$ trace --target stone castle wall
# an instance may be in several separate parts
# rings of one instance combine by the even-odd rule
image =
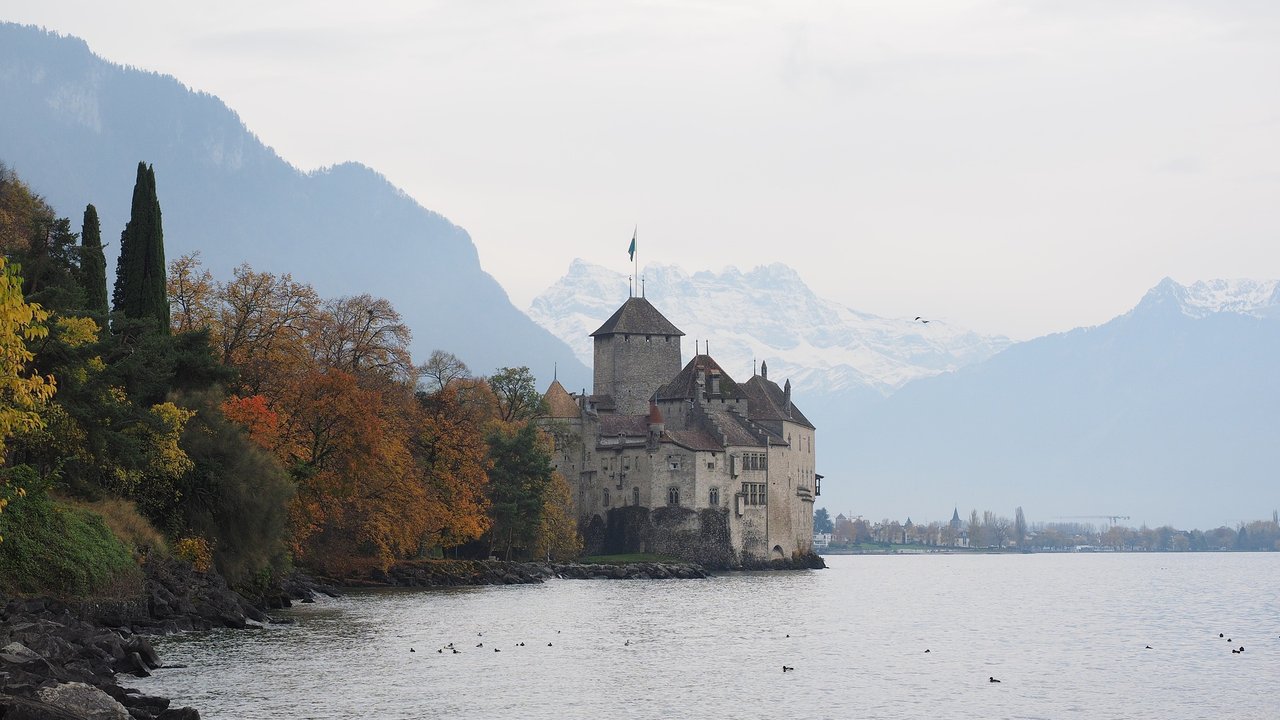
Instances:
[[[680,337],[675,336],[618,334],[595,338],[594,352],[594,394],[610,394],[616,402],[616,413],[622,415],[647,415],[650,398],[660,386],[668,382],[681,371]]]

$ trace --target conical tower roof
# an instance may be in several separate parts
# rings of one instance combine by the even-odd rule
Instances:
[[[580,418],[580,409],[578,404],[562,385],[557,380],[553,381],[544,395],[548,408],[549,418]]]
[[[598,329],[592,333],[591,337],[619,334],[673,336],[685,335],[643,297],[631,297]]]

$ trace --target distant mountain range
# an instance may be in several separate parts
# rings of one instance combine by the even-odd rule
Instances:
[[[1168,278],[1154,288],[1131,311],[1099,327],[1078,329],[1017,344],[933,322],[878,318],[817,298],[789,267],[774,265],[746,272],[694,273],[660,265],[645,268],[646,294],[688,337],[711,340],[711,353],[736,376],[751,374],[751,357],[768,360],[772,378],[792,377],[798,402],[819,428],[819,471],[826,475],[819,506],[879,518],[948,520],[952,510],[989,509],[1011,517],[1019,504],[1033,522],[1068,516],[1129,515],[1132,522],[1207,528],[1267,516],[1280,502],[1280,281],[1214,280],[1183,286]],[[626,276],[575,260],[565,277],[535,300],[529,314],[568,343],[589,363],[590,333],[626,297]]]
[[[817,296],[791,267],[777,263],[743,272],[732,266],[719,273],[702,271],[690,275],[673,265],[651,264],[643,269],[645,296],[686,334],[682,345],[686,358],[691,357],[697,343],[711,342],[712,355],[735,377],[749,378],[759,362],[767,360],[772,378],[790,378],[799,393],[873,398],[888,395],[911,380],[935,375],[985,360],[1010,345],[1008,338],[981,335],[935,319],[926,324],[910,318],[885,318],[862,313]],[[581,361],[591,364],[593,344],[589,335],[628,297],[627,275],[577,259],[572,262],[567,273],[532,302],[528,315],[571,346]]]
[[[582,383],[590,374],[567,347],[512,306],[501,286],[479,266],[477,251],[466,231],[422,206],[370,168],[352,162],[308,173],[291,166],[245,127],[236,114],[215,97],[189,89],[174,78],[110,63],[94,55],[82,40],[16,24],[0,24],[0,158],[77,227],[86,203],[97,206],[110,260],[127,216],[137,162],[154,163],[169,258],[199,250],[207,266],[222,279],[240,262],[310,283],[324,296],[369,293],[391,299],[414,333],[413,354],[421,361],[435,348],[451,350],[481,374],[502,366],[529,365],[539,377],[549,378],[554,363],[567,381]]]

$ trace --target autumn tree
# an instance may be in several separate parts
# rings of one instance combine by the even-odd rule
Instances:
[[[581,554],[583,546],[582,540],[578,533],[575,508],[572,491],[567,481],[559,472],[553,472],[544,494],[542,511],[533,551],[535,557],[562,562],[574,559]]]
[[[402,380],[412,377],[416,374],[407,348],[411,338],[410,331],[389,301],[366,294],[329,300],[323,304],[324,312],[318,314],[309,344],[317,361],[326,366],[356,374],[371,372]]]
[[[308,336],[319,312],[320,299],[311,286],[296,281],[288,274],[277,276],[270,273],[255,271],[245,263],[234,269],[232,279],[216,287],[212,334],[215,348],[222,362],[238,369],[244,387],[251,393],[262,393],[277,390],[290,381],[287,376],[300,370],[300,362],[311,354],[307,347]]]
[[[199,251],[179,257],[170,262],[167,274],[167,294],[170,305],[171,328],[173,332],[180,333],[212,328],[215,284],[211,273],[200,265]]]
[[[462,360],[452,353],[438,349],[433,351],[427,362],[422,365],[417,371],[422,388],[425,392],[436,393],[456,382],[470,377],[470,370]]]
[[[55,387],[53,378],[30,374],[27,367],[33,356],[27,346],[28,342],[44,337],[48,331],[43,324],[49,315],[39,306],[25,302],[21,290],[22,281],[10,265],[0,256],[0,464],[9,459],[4,444],[17,431],[44,426],[38,409],[52,397]],[[8,474],[0,473],[0,511],[8,503],[11,494],[21,494],[25,488],[8,486]]]
[[[441,519],[431,530],[424,542],[446,548],[458,546],[480,538],[491,525],[487,492],[490,462],[485,434],[485,418],[472,412],[461,402],[464,389],[455,381],[430,394],[422,393],[418,395],[420,414],[415,424],[414,453],[432,502],[440,508]]]
[[[516,368],[499,368],[487,381],[497,398],[499,417],[504,422],[515,422],[528,420],[546,413],[545,403],[541,394],[537,391],[534,378],[529,368],[524,366]]]

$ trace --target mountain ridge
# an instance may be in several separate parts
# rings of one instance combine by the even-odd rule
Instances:
[[[98,207],[105,241],[112,247],[127,218],[133,170],[141,159],[155,166],[169,258],[200,250],[205,265],[220,279],[244,261],[261,271],[292,274],[327,297],[368,292],[392,301],[414,333],[413,354],[422,361],[434,348],[454,352],[481,374],[500,366],[529,365],[537,377],[550,377],[554,365],[566,379],[585,380],[589,373],[566,346],[513,307],[504,289],[480,265],[477,249],[466,231],[422,205],[375,170],[353,161],[305,172],[287,162],[246,127],[237,114],[213,95],[190,89],[174,77],[108,62],[94,54],[84,39],[6,22],[0,25],[0,95],[9,100],[10,112],[0,113],[0,157],[61,214],[77,219],[87,202]]]
[[[1184,285],[1166,278],[1139,297],[1132,308],[1105,323],[1012,343],[969,362],[930,367],[894,384],[904,374],[876,377],[849,355],[846,369],[796,361],[848,336],[832,331],[832,322],[852,318],[884,332],[878,340],[915,342],[936,327],[821,305],[821,299],[793,284],[803,280],[787,266],[777,263],[744,271],[734,267],[690,273],[667,265],[643,268],[647,297],[694,342],[711,341],[710,353],[736,378],[752,373],[751,354],[768,361],[772,379],[792,378],[797,402],[818,428],[819,472],[827,476],[817,505],[879,517],[948,519],[954,507],[990,509],[1009,516],[1021,505],[1033,519],[1106,513],[1130,515],[1139,522],[1210,527],[1265,515],[1280,499],[1271,487],[1280,457],[1280,375],[1271,370],[1280,349],[1280,281],[1247,279],[1203,280]],[[627,295],[626,275],[575,259],[565,276],[535,300],[529,312],[589,359],[590,334]],[[812,311],[814,327],[773,327]],[[794,304],[760,320],[761,304],[782,301]],[[902,360],[916,355],[902,349],[879,355]],[[939,322],[951,339],[965,335]]]
[[[994,509],[1008,515],[1016,504],[1039,517],[1104,513],[1130,515],[1138,522],[1207,528],[1262,516],[1279,504],[1273,469],[1280,466],[1280,380],[1272,369],[1280,347],[1280,316],[1255,311],[1271,305],[1222,296],[1209,313],[1194,289],[1166,279],[1142,297],[1133,309],[1101,325],[1052,334],[1020,343],[982,363],[911,383],[881,403],[870,405],[844,428],[851,442],[836,448],[836,460],[863,489],[862,499],[893,515],[919,508],[921,498],[931,498],[939,518],[956,506]],[[1257,298],[1256,288],[1275,281],[1246,281],[1244,295]],[[1203,280],[1201,287],[1228,287]]]
[[[795,270],[779,262],[743,270],[731,265],[718,272],[703,270],[689,274],[676,265],[653,263],[642,268],[644,294],[686,334],[685,343],[711,341],[711,352],[732,375],[748,377],[755,372],[754,361],[767,361],[776,378],[790,377],[797,390],[830,393],[870,391],[885,395],[913,379],[961,367],[994,354],[1010,344],[1008,338],[982,336],[938,320],[925,325],[906,318],[886,318],[864,313],[816,296]],[[588,334],[627,298],[626,275],[575,258],[564,276],[532,301],[528,315],[569,344],[583,362],[591,362],[592,345]],[[691,357],[694,347],[688,347],[684,354]]]

